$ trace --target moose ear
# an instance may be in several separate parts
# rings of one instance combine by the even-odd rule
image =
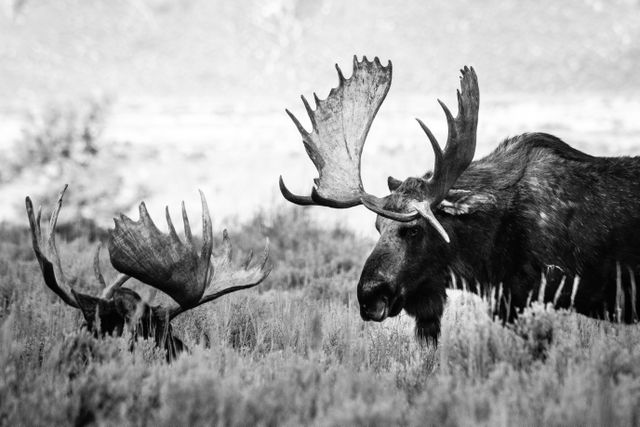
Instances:
[[[445,198],[438,207],[438,210],[451,215],[461,215],[473,213],[479,211],[488,211],[496,206],[496,199],[494,195],[487,193],[479,193],[466,190],[459,190],[451,189]]]
[[[394,191],[404,182],[391,176],[389,176],[387,181],[389,190],[393,192]]]

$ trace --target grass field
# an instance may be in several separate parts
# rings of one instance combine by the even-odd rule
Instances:
[[[262,233],[271,237],[274,272],[259,288],[226,297],[180,317],[176,329],[191,350],[169,366],[151,342],[138,342],[132,354],[127,351],[131,337],[95,339],[81,328],[81,314],[64,305],[44,285],[25,229],[4,227],[0,250],[0,425],[50,425],[95,423],[99,425],[494,425],[638,425],[640,414],[640,331],[636,326],[613,325],[534,304],[514,326],[504,327],[488,318],[486,301],[459,291],[450,291],[439,348],[419,345],[413,337],[411,320],[405,316],[378,325],[361,321],[354,293],[361,264],[372,242],[355,237],[349,230],[320,228],[305,214],[293,209],[263,214],[233,231],[240,251],[260,245]],[[63,265],[76,289],[96,294],[101,290],[92,273],[92,253],[97,243],[82,237],[61,244]],[[88,234],[86,229],[66,230],[65,234]],[[142,284],[133,286],[144,296],[150,295]]]
[[[514,325],[504,326],[488,317],[488,302],[460,291],[450,291],[438,348],[415,341],[412,320],[405,315],[378,324],[361,321],[355,289],[363,263],[375,242],[374,215],[362,208],[339,210],[286,207],[276,187],[280,173],[295,192],[307,192],[316,174],[284,109],[289,108],[306,122],[299,94],[324,96],[338,82],[332,65],[338,61],[347,72],[353,54],[393,60],[394,84],[371,130],[363,157],[362,177],[368,192],[385,194],[387,174],[402,178],[423,174],[434,162],[427,141],[412,117],[421,117],[443,143],[447,124],[435,100],[440,97],[453,109],[459,68],[466,64],[476,66],[482,92],[476,158],[488,153],[504,138],[528,131],[550,132],[587,153],[605,156],[640,155],[640,49],[640,3],[636,0],[523,1],[386,2],[363,0],[251,0],[235,3],[222,0],[58,0],[1,0],[0,5],[0,243],[0,426],[37,425],[252,425],[587,426],[640,424],[640,328],[592,320],[535,303]],[[259,248],[270,237],[273,272],[259,287],[225,297],[176,318],[176,332],[191,350],[169,365],[151,342],[138,341],[130,353],[131,336],[96,339],[82,328],[82,315],[63,304],[44,284],[31,245],[24,208],[25,195],[48,207],[65,182],[71,184],[61,217],[60,250],[69,280],[77,290],[95,295],[102,291],[92,273],[93,252],[118,211],[137,218],[136,205],[144,199],[153,218],[161,218],[165,204],[175,213],[184,198],[191,218],[199,218],[198,187],[208,196],[216,231],[227,227],[240,253]],[[133,283],[143,297],[160,304],[165,297]]]

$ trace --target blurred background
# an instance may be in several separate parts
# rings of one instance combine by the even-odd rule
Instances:
[[[474,65],[480,79],[481,101],[477,157],[489,153],[501,139],[528,131],[549,131],[579,149],[598,155],[640,155],[640,0],[510,1],[453,0],[445,2],[404,1],[272,0],[263,1],[147,0],[126,1],[106,0],[0,0],[0,221],[26,223],[23,202],[27,193],[44,204],[52,201],[65,182],[71,184],[61,221],[94,220],[105,226],[118,210],[133,215],[140,200],[146,200],[153,218],[160,218],[165,204],[177,214],[182,199],[194,214],[199,214],[198,187],[207,195],[216,226],[245,219],[284,203],[276,187],[280,173],[294,192],[308,193],[316,173],[284,108],[289,108],[308,125],[299,95],[317,93],[323,99],[338,82],[333,64],[338,63],[348,77],[353,54],[394,61],[393,86],[373,125],[364,151],[362,172],[367,191],[385,194],[387,175],[403,178],[430,170],[433,158],[425,136],[412,118],[423,118],[444,144],[447,124],[435,98],[440,98],[453,109],[460,67]],[[373,215],[361,207],[345,211],[315,208],[311,214],[327,224],[339,222],[365,235],[374,235]]]

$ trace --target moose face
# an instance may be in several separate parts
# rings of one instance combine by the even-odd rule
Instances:
[[[426,252],[427,241],[425,226],[418,221],[407,223],[402,223],[378,217],[376,227],[380,234],[380,239],[365,263],[357,289],[357,294],[362,318],[366,320],[381,321],[388,317],[396,316],[404,308],[405,300],[413,294],[414,289],[427,279],[422,268],[418,267],[423,264]]]
[[[389,219],[379,215],[376,221],[376,228],[380,235],[378,242],[365,263],[357,289],[361,315],[364,320],[381,321],[388,317],[396,316],[403,309],[417,317],[432,317],[429,311],[442,304],[445,286],[448,280],[448,271],[452,258],[452,245],[425,219],[419,218],[409,222],[402,222]],[[495,197],[489,194],[454,189],[449,191],[445,198],[434,210],[434,214],[442,225],[446,235],[456,239],[470,215],[480,211],[489,211],[495,208]],[[391,193],[385,208],[400,210],[406,204],[419,197],[425,178],[408,178],[403,182],[390,177],[388,182]],[[425,177],[430,178],[430,172]]]
[[[447,280],[447,264],[449,245],[425,220],[420,219],[408,223],[404,223],[378,217],[376,225],[381,237],[366,261],[357,288],[357,293],[362,320],[382,321],[388,317],[396,316],[404,309],[411,315],[420,316],[420,310],[426,308],[433,302],[441,302]]]
[[[386,318],[398,315],[402,309],[411,306],[411,302],[420,298],[421,293],[433,286],[442,283],[438,270],[446,270],[438,261],[449,245],[425,219],[419,218],[409,222],[394,221],[379,215],[376,220],[375,226],[380,235],[378,242],[365,263],[357,289],[357,293],[361,315],[364,320],[382,321]],[[393,195],[388,199],[388,204],[401,205],[412,199],[407,195],[420,187],[421,178],[409,178],[403,183],[389,177],[389,188]]]

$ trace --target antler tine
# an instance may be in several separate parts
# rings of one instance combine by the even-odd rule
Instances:
[[[291,119],[301,135],[302,135],[303,139],[309,135],[309,133],[300,122],[293,113],[292,113],[287,109],[285,109],[285,111]],[[314,98],[315,96],[317,101],[317,98],[314,92]]]
[[[205,195],[200,189],[199,192],[201,198],[203,232],[203,243],[200,256],[200,262],[204,265],[208,265],[205,275],[205,282],[207,286],[211,279],[212,271],[212,267],[210,263],[213,247],[213,238],[212,223]]]
[[[183,227],[187,244],[193,245],[193,239],[189,221],[184,201],[182,201],[181,204],[183,223]],[[167,223],[172,225],[169,214],[167,208]]]
[[[169,232],[170,237],[175,241],[180,241],[179,237],[173,224],[170,214],[169,207],[165,205],[165,216]],[[184,211],[184,201],[182,204],[183,214],[183,218],[186,218],[186,214]],[[187,220],[188,222],[188,217]]]
[[[340,84],[343,84],[346,79],[345,78],[341,69],[337,63],[335,65],[336,71],[337,71]]]
[[[57,202],[54,206],[54,209],[51,215],[49,223],[49,233],[48,237],[47,242],[48,247],[52,254],[60,275],[62,282],[66,282],[66,278],[63,271],[59,255],[57,248],[55,237],[55,230],[62,205],[63,197],[68,187],[68,184],[65,184],[64,188],[59,195]],[[38,213],[39,217],[41,216],[41,206]]]
[[[300,205],[318,205],[336,208],[348,208],[362,204],[361,197],[365,194],[360,175],[360,163],[363,147],[371,125],[390,88],[392,72],[392,66],[390,60],[387,66],[382,66],[378,58],[370,61],[364,56],[361,62],[354,55],[352,75],[346,80],[340,67],[336,65],[339,83],[336,88],[331,89],[327,98],[321,101],[315,94],[316,110],[312,109],[303,95],[302,101],[311,121],[313,129],[309,133],[296,117],[288,110],[286,111],[301,135],[306,151],[319,173],[310,196],[299,196],[288,190],[281,176],[279,182],[280,191],[288,201]]]
[[[114,281],[107,286],[106,282],[102,274],[100,264],[100,255],[102,247],[102,242],[97,245],[96,251],[94,257],[93,268],[94,266],[94,275],[98,281],[104,288],[101,294],[101,299],[108,299],[112,297],[115,290],[123,285],[131,277],[124,274],[118,274]]]
[[[78,308],[78,304],[75,298],[60,286],[56,277],[55,268],[57,268],[60,281],[64,283],[65,281],[62,271],[61,264],[55,241],[55,229],[58,217],[62,204],[63,197],[68,185],[65,185],[59,196],[57,203],[51,215],[49,232],[46,240],[43,236],[40,224],[41,216],[41,208],[38,212],[37,217],[34,215],[33,204],[29,196],[25,200],[27,214],[30,226],[32,241],[34,252],[39,264],[46,285],[66,303],[73,307]]]
[[[41,222],[42,212],[42,208],[41,204],[38,208],[35,225],[36,225],[37,231],[37,236],[42,239]],[[29,197],[26,198],[28,199],[30,203],[30,201]]]
[[[315,118],[314,111],[309,104],[304,95],[301,95],[301,99],[312,124],[312,130],[317,130],[316,120]],[[316,100],[316,105],[318,105],[318,103]],[[294,116],[292,115],[292,117],[296,117]],[[317,96],[316,99],[317,101]]]
[[[102,243],[99,243],[97,246],[93,262],[94,274],[99,283],[104,287],[106,287],[106,283],[101,271],[100,262],[99,258],[102,246]]]
[[[132,277],[125,274],[118,274],[114,280],[109,285],[104,288],[100,298],[107,299],[112,297],[116,289],[120,288],[125,283]]]
[[[416,118],[418,123],[427,136],[430,142],[433,149],[435,158],[434,161],[434,170],[438,170],[441,167],[443,158],[443,152],[437,140],[433,134],[427,126],[418,118]]]
[[[284,198],[290,202],[301,206],[305,206],[318,205],[310,196],[303,196],[297,195],[291,192],[286,186],[283,180],[282,174],[279,178],[279,188]]]

